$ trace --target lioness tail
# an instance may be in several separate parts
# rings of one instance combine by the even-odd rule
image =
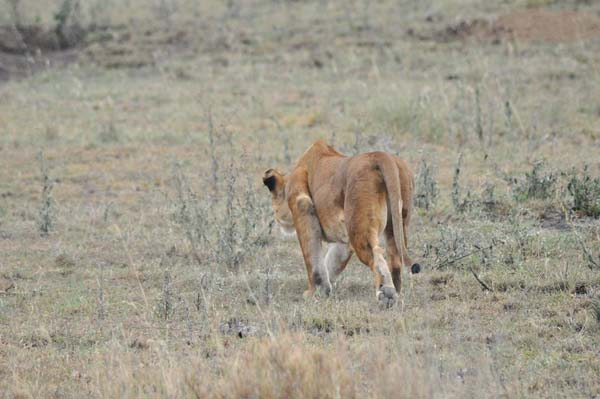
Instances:
[[[391,156],[382,152],[377,161],[377,165],[383,177],[387,192],[387,205],[391,215],[394,238],[400,257],[402,264],[404,264],[404,257],[408,250],[405,245],[402,210],[403,206],[401,192],[401,186],[398,168],[395,162]]]

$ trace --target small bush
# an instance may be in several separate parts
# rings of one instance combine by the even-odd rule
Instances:
[[[424,157],[422,160],[422,165],[416,180],[416,193],[414,202],[417,207],[428,210],[434,206],[438,199],[439,191],[434,175],[435,171],[432,165],[428,164]]]
[[[586,262],[588,267],[592,270],[596,269],[600,269],[600,255],[596,256],[593,251],[594,250],[589,249],[584,240],[576,231],[575,236],[580,247],[582,252],[583,257]]]
[[[592,178],[589,173],[589,169],[587,165],[583,169],[582,175],[578,175],[574,168],[572,171],[567,189],[573,200],[572,206],[572,210],[582,213],[584,215],[594,217],[596,218],[600,216],[600,177]]]
[[[80,3],[78,0],[63,0],[58,10],[54,15],[55,27],[55,32],[61,49],[69,48],[74,46],[82,40],[85,35],[85,32],[79,22],[81,18],[80,14],[81,10]]]
[[[532,199],[545,199],[551,196],[557,182],[558,176],[552,173],[546,173],[544,170],[544,161],[536,161],[533,166],[531,172],[525,172],[525,179],[516,179],[518,178],[509,179],[509,184],[512,184],[513,194],[516,201],[523,202]]]
[[[113,121],[109,121],[109,122],[101,125],[97,137],[100,142],[104,144],[115,143],[120,142],[120,135],[118,129]]]
[[[162,289],[161,293],[160,298],[156,306],[156,315],[166,321],[173,315],[174,309],[173,297],[174,295],[172,285],[172,278],[171,271],[169,266],[163,264],[164,270],[164,276]]]
[[[460,153],[455,166],[455,170],[453,180],[453,184],[451,196],[452,201],[454,209],[459,213],[463,213],[472,209],[476,202],[471,198],[471,193],[468,189],[465,198],[461,194],[461,189],[459,179],[461,168],[463,155],[464,154]]]
[[[499,202],[496,197],[495,190],[496,188],[494,184],[490,182],[486,182],[481,197],[480,203],[484,210],[488,212],[492,212],[498,208]]]
[[[52,230],[54,213],[53,204],[54,202],[52,196],[53,183],[50,178],[43,153],[40,153],[38,157],[40,163],[42,182],[42,194],[39,215],[39,229],[43,235],[47,235]]]

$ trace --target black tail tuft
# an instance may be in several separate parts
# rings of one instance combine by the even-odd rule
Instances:
[[[417,263],[416,263],[411,266],[411,270],[412,274],[415,274],[420,273],[421,269],[421,266]]]

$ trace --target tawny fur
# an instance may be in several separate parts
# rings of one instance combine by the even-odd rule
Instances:
[[[303,154],[290,174],[285,175],[273,169],[266,170],[262,181],[270,189],[275,218],[283,229],[295,229],[302,251],[308,275],[309,286],[304,296],[311,295],[317,286],[322,286],[328,294],[331,289],[331,280],[344,269],[353,253],[374,272],[377,298],[392,302],[400,288],[401,266],[413,264],[407,252],[408,234],[414,187],[414,175],[408,165],[396,156],[383,152],[372,152],[350,157],[341,154],[320,139]],[[322,241],[331,243],[324,261],[321,251]],[[380,245],[380,237],[385,237],[386,251]]]

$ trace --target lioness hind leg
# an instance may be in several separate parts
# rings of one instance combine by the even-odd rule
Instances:
[[[401,288],[402,263],[402,259],[397,249],[392,230],[389,224],[385,231],[386,237],[386,250],[387,260],[391,270],[392,280],[397,293],[399,293]],[[405,262],[406,260],[406,254],[405,256]]]
[[[388,263],[386,261],[384,255],[384,249],[378,246],[373,249],[375,268],[376,276],[381,276],[378,278],[376,277],[376,297],[381,303],[387,307],[391,307],[395,303],[397,296],[393,280]]]
[[[384,250],[378,244],[376,232],[373,239],[365,240],[355,240],[352,245],[355,250],[358,257],[363,263],[371,268],[374,273],[375,280],[376,296],[377,300],[383,305],[390,308],[396,301],[397,295],[389,266],[384,257]]]

